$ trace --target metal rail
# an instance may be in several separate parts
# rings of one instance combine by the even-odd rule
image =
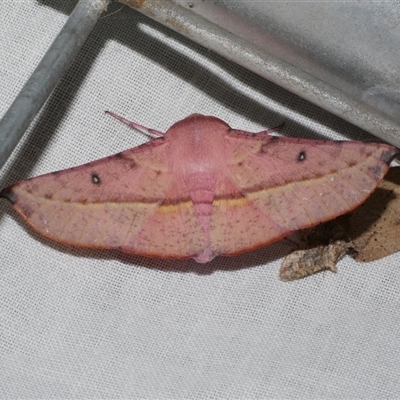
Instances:
[[[234,26],[229,31],[194,12],[198,4],[202,6],[212,3],[209,7],[208,14],[213,13],[217,15],[222,11],[214,2],[204,2],[173,0],[117,0],[121,3],[127,5],[200,44],[233,61],[311,102],[396,146],[400,148],[400,122],[393,117],[368,104],[355,96],[335,86],[328,80],[322,80],[289,62],[284,60],[284,55],[280,58],[273,55],[263,48],[255,46],[252,41],[232,33]],[[226,19],[230,17],[226,12]]]
[[[62,76],[71,64],[77,54],[99,18],[106,9],[111,0],[80,0],[68,19],[66,23],[40,62],[11,105],[0,122],[0,168],[2,167],[16,146],[26,130],[51,93]]]

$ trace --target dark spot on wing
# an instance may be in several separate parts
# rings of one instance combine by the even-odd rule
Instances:
[[[101,183],[100,177],[95,173],[92,173],[91,177],[92,179],[92,183],[98,185]]]
[[[131,158],[124,155],[122,151],[118,153],[108,157],[108,159],[112,160],[116,159],[120,161],[122,161],[123,165],[127,167],[128,168],[132,169],[136,167],[137,167],[137,163]]]
[[[380,180],[382,178],[383,172],[383,168],[381,166],[377,165],[378,166],[375,166],[368,168],[368,170],[373,176],[375,180]]]
[[[133,169],[137,167],[137,163],[135,161],[131,160],[129,160],[129,166],[132,170]]]
[[[15,204],[16,203],[18,199],[17,195],[13,192],[12,187],[13,186],[9,186],[1,191],[0,193],[0,197],[2,197],[8,200],[13,204]]]
[[[373,150],[369,149],[364,151],[364,155],[367,157],[369,157],[373,154]]]
[[[301,151],[298,155],[297,157],[297,161],[302,162],[306,160],[306,153],[305,151]]]
[[[29,219],[32,216],[33,212],[33,208],[26,204],[22,204],[20,208],[21,213],[27,218]]]

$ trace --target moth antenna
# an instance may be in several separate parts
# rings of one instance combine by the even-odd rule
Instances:
[[[268,129],[263,131],[257,132],[256,135],[259,134],[269,134],[273,132],[278,131],[286,124],[284,122],[279,125]]]
[[[156,130],[154,129],[148,128],[144,126],[128,120],[125,118],[117,114],[110,111],[105,111],[105,113],[117,119],[132,128],[135,128],[145,132],[146,133],[152,136],[160,137],[164,136],[164,133]]]

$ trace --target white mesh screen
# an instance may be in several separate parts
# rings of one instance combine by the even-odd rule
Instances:
[[[356,264],[348,255],[340,262],[338,274],[326,272],[293,283],[282,283],[276,278],[282,258],[293,246],[285,241],[233,258],[218,258],[205,266],[189,261],[167,261],[130,256],[118,252],[70,248],[40,237],[25,225],[3,198],[0,207],[0,398],[192,398],[396,398],[400,390],[400,279],[398,254],[367,264]],[[175,122],[192,113],[215,115],[234,127],[256,132],[285,122],[284,135],[317,138],[372,139],[366,133],[295,96],[120,4],[112,4],[106,17],[100,20],[72,66],[55,90],[0,174],[0,188],[26,178],[88,162],[143,143],[148,138],[104,114],[104,110],[111,110],[149,127],[163,131]],[[2,1],[0,55],[0,116],[5,112],[65,22],[75,1]]]

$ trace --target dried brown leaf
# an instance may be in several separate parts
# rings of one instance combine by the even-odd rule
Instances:
[[[352,256],[355,260],[361,262],[368,262],[380,259],[384,257],[400,250],[400,167],[392,167],[389,171],[382,182],[371,196],[359,207],[345,216],[341,217],[336,220],[345,230],[349,237],[354,242],[355,252]]]

